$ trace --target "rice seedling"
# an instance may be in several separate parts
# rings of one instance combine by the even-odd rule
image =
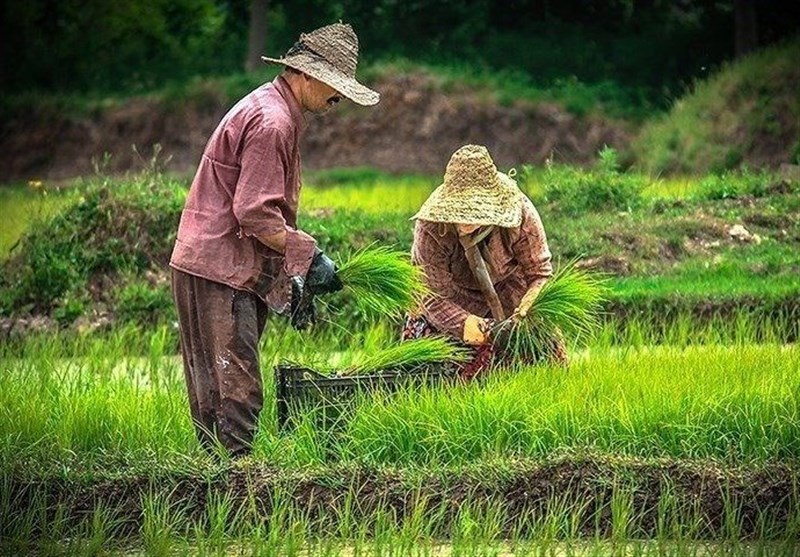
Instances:
[[[470,356],[469,350],[459,346],[444,337],[429,337],[406,341],[384,349],[365,354],[351,366],[339,373],[348,375],[373,373],[389,369],[408,369],[430,364],[453,362],[454,363],[467,361]]]
[[[494,327],[499,341],[504,345],[516,359],[535,361],[552,356],[561,340],[568,339],[575,344],[586,343],[600,327],[601,308],[606,296],[605,279],[600,275],[576,268],[576,262],[573,261],[561,267],[543,286],[524,317],[512,316]]]
[[[351,293],[358,308],[366,313],[384,316],[397,316],[410,309],[427,291],[421,269],[413,265],[408,254],[389,247],[376,247],[372,246],[358,251],[345,260],[340,267],[338,274],[346,290]]]

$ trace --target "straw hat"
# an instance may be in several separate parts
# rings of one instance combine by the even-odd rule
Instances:
[[[453,154],[447,166],[443,184],[434,190],[418,212],[412,219],[461,224],[494,225],[504,227],[515,227],[521,224],[523,195],[516,183],[510,176],[498,171],[486,147],[477,145],[464,145]]]
[[[307,34],[303,33],[298,40],[283,57],[278,59],[262,56],[263,61],[285,65],[300,71],[325,83],[347,98],[360,105],[367,106],[377,104],[380,98],[379,94],[356,81],[355,76],[358,57],[358,39],[350,24],[335,23],[318,29]]]

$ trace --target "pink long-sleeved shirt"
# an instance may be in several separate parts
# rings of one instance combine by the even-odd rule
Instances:
[[[304,115],[286,80],[279,76],[272,82],[263,85],[240,100],[224,117],[208,141],[187,197],[170,263],[173,268],[239,289],[254,292],[276,311],[286,312],[290,299],[290,276],[305,276],[313,257],[316,243],[312,237],[297,229],[296,223],[301,182],[300,138],[307,125]],[[287,233],[285,254],[278,253],[257,240],[255,236],[272,235],[283,231]]]

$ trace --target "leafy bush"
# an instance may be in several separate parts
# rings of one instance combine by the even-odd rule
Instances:
[[[607,147],[598,153],[598,163],[595,169],[588,171],[569,166],[550,166],[545,173],[538,177],[542,182],[542,191],[533,197],[539,197],[538,201],[556,205],[558,210],[575,215],[588,211],[594,212],[611,210],[624,211],[639,207],[642,203],[642,191],[647,184],[647,178],[641,174],[624,173],[620,171],[617,151]],[[523,174],[523,181],[533,178]]]
[[[142,281],[135,281],[123,287],[114,294],[116,299],[114,305],[115,313],[119,321],[152,325],[175,319],[175,309],[168,283],[152,285]]]
[[[87,185],[84,194],[62,212],[51,218],[34,223],[29,234],[23,237],[11,258],[3,263],[3,274],[0,280],[0,296],[3,314],[27,312],[48,313],[62,306],[62,319],[66,320],[76,312],[75,302],[67,303],[67,297],[75,298],[74,293],[87,291],[87,285],[93,278],[124,273],[140,274],[155,264],[166,266],[183,202],[182,187],[155,174],[144,174],[131,181],[104,181]],[[107,292],[99,291],[93,294],[103,299]]]

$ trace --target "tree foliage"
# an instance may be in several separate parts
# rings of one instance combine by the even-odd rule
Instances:
[[[585,82],[612,81],[647,89],[657,96],[707,74],[710,69],[735,54],[735,0],[614,0],[607,2],[535,0],[458,0],[443,2],[436,0],[271,0],[269,4],[264,52],[275,55],[285,52],[301,33],[341,19],[355,26],[367,59],[406,57],[430,63],[453,63],[524,72],[543,83],[575,78]],[[5,3],[2,40],[6,54],[0,76],[4,90],[136,91],[151,88],[171,79],[239,71],[248,49],[249,0],[143,0],[135,2],[108,2],[100,0],[29,0]],[[795,33],[800,4],[761,0],[756,7],[759,39],[763,45]]]

